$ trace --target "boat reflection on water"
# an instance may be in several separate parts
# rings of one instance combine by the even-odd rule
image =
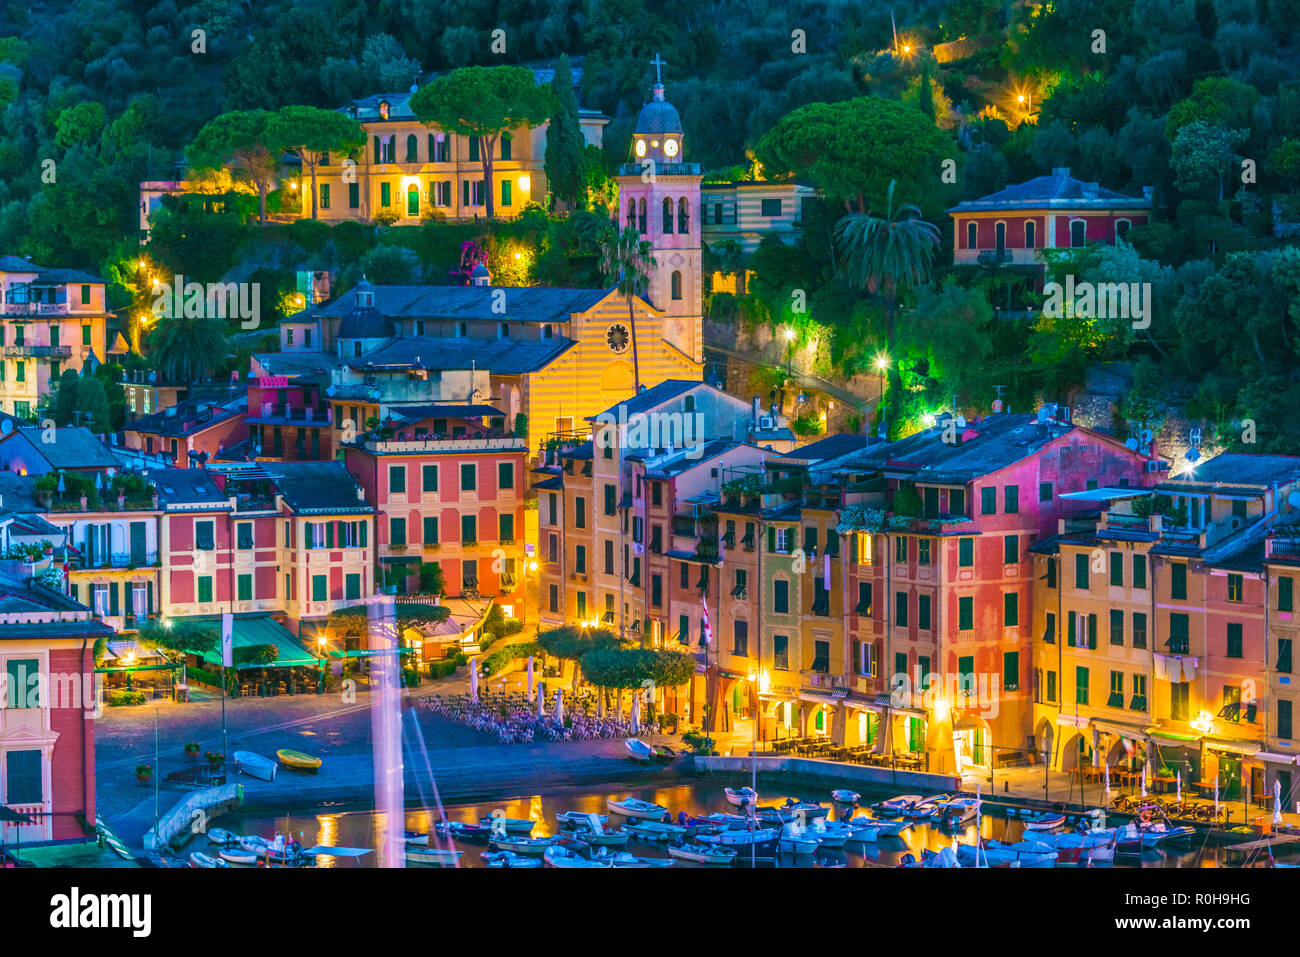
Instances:
[[[609,829],[624,828],[635,821],[612,810],[609,802],[627,799],[663,806],[676,822],[683,811],[690,818],[736,814],[724,791],[725,780],[647,788],[582,790],[533,795],[502,801],[445,806],[446,820],[475,824],[496,818],[512,822],[533,821],[532,838],[563,835],[572,823],[556,816],[598,815],[607,819]],[[897,837],[880,835],[874,843],[853,839],[836,849],[818,847],[814,853],[776,854],[776,867],[896,867],[906,853],[920,860],[926,850],[934,852],[976,842],[975,819],[945,826],[929,819],[897,820],[897,825],[908,824]],[[330,812],[317,815],[303,814],[286,816],[231,815],[220,820],[221,825],[240,834],[270,834],[288,827],[307,845],[379,847],[386,825],[382,815],[369,811]],[[758,826],[771,829],[786,802],[822,802],[829,810],[825,820],[870,819],[869,805],[895,797],[897,793],[863,793],[856,809],[833,803],[829,791],[810,786],[772,783],[759,790],[761,806],[772,809]],[[1144,850],[1139,854],[1116,854],[1113,863],[1093,866],[1138,867],[1197,867],[1241,866],[1246,858],[1194,840],[1189,844]],[[408,809],[398,830],[415,833],[435,833],[434,845],[465,851],[458,861],[461,867],[486,867],[493,862],[482,860],[482,852],[494,850],[484,841],[441,836],[455,829],[435,828],[440,816],[425,809]],[[625,849],[640,859],[666,858],[679,868],[728,866],[669,853],[668,843],[704,848],[718,844],[702,844],[699,836],[670,836],[665,840],[633,839]],[[980,820],[980,837],[1005,844],[1035,839],[1033,830],[1026,834],[1024,821],[1005,818],[994,803],[986,801]],[[378,853],[359,858],[321,857],[317,867],[384,867]],[[733,866],[749,866],[748,847],[737,846]],[[1281,857],[1286,849],[1277,847],[1275,854]]]

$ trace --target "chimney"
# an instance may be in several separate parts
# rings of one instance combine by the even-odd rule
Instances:
[[[365,492],[363,487],[357,485],[356,491],[356,495],[358,502],[365,502]]]

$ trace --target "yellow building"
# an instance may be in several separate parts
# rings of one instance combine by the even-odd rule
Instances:
[[[418,122],[409,105],[413,92],[373,95],[353,102],[344,111],[361,124],[367,142],[358,160],[325,153],[316,169],[316,218],[326,222],[392,217],[399,225],[413,225],[426,218],[469,219],[486,215],[486,185],[477,139],[446,133]],[[495,146],[491,189],[497,218],[513,218],[530,203],[545,204],[547,188],[544,166],[547,123],[533,129],[520,128],[502,133]],[[586,142],[598,146],[608,118],[596,111],[579,110],[579,124]],[[301,214],[306,219],[312,216],[311,195],[304,193]],[[311,189],[310,171],[303,170],[302,189]]]
[[[16,256],[0,256],[0,308],[3,355],[0,359],[0,411],[28,419],[53,390],[62,371],[69,368],[79,372],[89,363],[103,363],[107,357],[106,324],[108,314],[104,280],[72,269],[48,269]]]

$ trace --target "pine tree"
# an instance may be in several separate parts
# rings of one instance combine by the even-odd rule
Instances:
[[[935,121],[935,108],[931,84],[929,63],[927,59],[923,64],[918,95],[918,104],[921,110],[931,121]]]
[[[557,107],[548,129],[544,165],[550,188],[556,199],[572,206],[586,206],[585,198],[582,194],[584,140],[579,123],[577,103],[573,93],[573,82],[568,54],[560,56],[551,84]]]

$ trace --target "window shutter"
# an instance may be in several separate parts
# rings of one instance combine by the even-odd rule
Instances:
[[[774,527],[768,527],[768,549],[769,553],[774,553],[776,550],[776,531]]]
[[[368,521],[360,521],[360,543],[361,547],[367,547],[367,539]]]
[[[115,581],[110,583],[109,588],[109,613],[111,617],[115,617],[119,615],[120,611],[119,600],[119,583]]]
[[[327,535],[326,543],[327,547],[332,549],[334,547],[335,535],[335,522],[330,522],[326,523]]]
[[[133,604],[133,582],[126,582],[124,589],[124,601],[125,613],[127,617],[131,617],[134,613]]]
[[[148,615],[152,615],[154,606],[154,587],[152,581],[147,581],[147,607],[146,612]]]

